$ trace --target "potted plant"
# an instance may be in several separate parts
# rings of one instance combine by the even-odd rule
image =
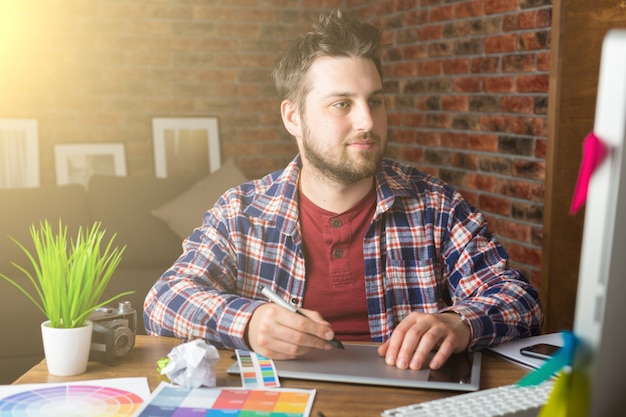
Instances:
[[[105,231],[97,221],[87,229],[80,228],[75,239],[68,239],[66,227],[60,219],[56,234],[47,220],[40,223],[38,229],[34,224],[29,228],[34,246],[34,252],[29,251],[23,244],[12,238],[11,239],[24,251],[34,272],[14,263],[12,264],[26,276],[34,288],[34,292],[30,292],[16,281],[1,273],[0,276],[12,284],[34,303],[47,319],[41,326],[45,357],[49,372],[55,375],[75,375],[85,372],[89,355],[93,324],[89,319],[95,309],[134,292],[123,292],[100,303],[100,299],[110,279],[120,262],[124,248],[112,247],[115,235],[105,244],[104,239]]]

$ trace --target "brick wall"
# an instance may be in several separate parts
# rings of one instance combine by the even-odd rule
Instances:
[[[285,41],[303,32],[322,10],[343,5],[384,28],[388,46],[384,55],[391,135],[390,153],[456,185],[468,200],[486,212],[492,229],[500,236],[515,263],[538,283],[541,248],[551,0],[219,0],[24,0],[0,4],[0,118],[37,118],[39,123],[42,184],[55,183],[53,144],[124,142],[129,176],[154,176],[151,122],[152,117],[218,116],[223,157],[234,156],[247,175],[254,178],[284,166],[297,149],[282,127],[270,72]]]
[[[425,0],[369,1],[347,0],[348,5],[360,15],[385,28],[387,45],[384,58],[391,136],[390,153],[396,158],[406,161],[455,185],[470,202],[485,211],[491,228],[503,242],[513,261],[537,286],[539,282],[543,211],[551,12],[551,0]]]

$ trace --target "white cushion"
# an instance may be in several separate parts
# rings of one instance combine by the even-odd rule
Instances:
[[[152,215],[164,221],[174,233],[183,239],[190,235],[193,229],[201,225],[203,214],[212,207],[220,196],[229,189],[247,181],[247,179],[230,158],[220,169],[199,181],[175,198],[152,211]]]

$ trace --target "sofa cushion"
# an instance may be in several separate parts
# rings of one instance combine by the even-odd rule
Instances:
[[[230,158],[220,169],[204,178],[179,195],[152,211],[153,215],[166,223],[173,232],[183,239],[189,236],[195,227],[201,226],[203,214],[214,205],[218,198],[228,189],[247,181],[247,179]]]
[[[63,186],[44,186],[36,188],[6,189],[0,189],[0,211],[2,215],[0,219],[0,272],[11,276],[20,272],[11,265],[11,261],[23,266],[31,265],[23,252],[10,238],[11,236],[21,243],[29,250],[33,250],[32,238],[29,231],[30,224],[34,224],[39,227],[40,222],[46,219],[51,223],[53,230],[57,230],[59,218],[67,227],[69,236],[76,236],[80,226],[85,227],[90,226],[90,219],[87,207],[85,190],[83,186],[74,184]]]
[[[120,268],[169,267],[182,252],[181,239],[177,236],[162,222],[151,215],[151,211],[168,201],[191,185],[198,178],[174,178],[170,179],[104,176],[94,176],[89,181],[88,204],[92,219],[101,221],[109,238],[116,232],[115,243],[119,246],[126,245]]]

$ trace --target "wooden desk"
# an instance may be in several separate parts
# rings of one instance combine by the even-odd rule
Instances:
[[[325,382],[289,379],[281,378],[281,386],[293,388],[317,389],[312,416],[316,416],[319,410],[327,417],[361,417],[374,416],[379,417],[381,412],[386,409],[409,404],[436,399],[458,394],[458,392],[407,388],[387,387]],[[49,375],[46,367],[45,360],[36,365],[13,383],[17,384],[52,382],[56,383],[81,380],[126,377],[147,377],[151,389],[154,390],[162,380],[162,376],[157,372],[156,360],[166,357],[173,347],[181,343],[179,339],[151,336],[137,336],[135,347],[126,355],[118,360],[115,366],[109,366],[96,362],[90,362],[86,373],[72,377],[61,377]],[[483,358],[481,389],[514,383],[526,374],[528,370],[486,353]],[[232,351],[220,350],[221,357],[216,366],[218,386],[241,386],[240,376],[227,375],[226,370],[233,362]]]

